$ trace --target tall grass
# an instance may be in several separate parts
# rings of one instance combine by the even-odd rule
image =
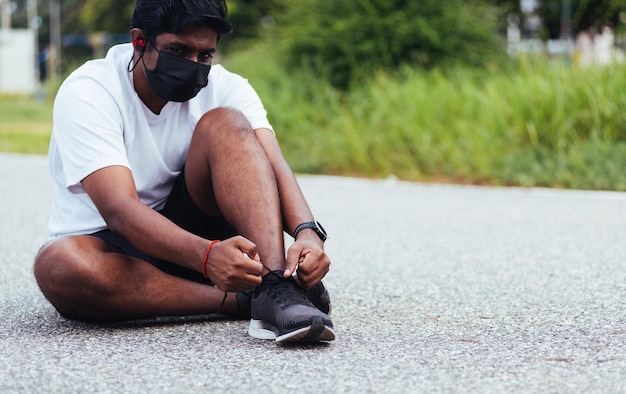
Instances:
[[[605,68],[581,69],[564,66],[561,62],[525,61],[504,69],[478,70],[458,68],[427,72],[413,69],[373,75],[368,83],[345,92],[332,89],[322,78],[304,71],[286,76],[272,61],[260,62],[254,60],[265,47],[229,58],[228,67],[249,77],[265,102],[287,158],[295,170],[305,172],[381,177],[393,174],[401,178],[414,180],[598,189],[626,190],[626,106],[626,66],[618,65]],[[271,54],[264,53],[263,59],[271,58]]]

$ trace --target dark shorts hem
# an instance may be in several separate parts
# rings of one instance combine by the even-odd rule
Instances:
[[[185,230],[207,239],[218,239],[222,240],[237,235],[236,231],[222,216],[212,216],[205,213],[193,203],[186,186],[183,169],[176,181],[165,206],[160,213]],[[200,283],[212,284],[210,280],[204,277],[201,273],[183,266],[151,256],[135,248],[130,242],[120,235],[106,229],[90,234],[90,235],[98,238],[111,245],[115,252],[138,258],[152,264],[160,270],[174,276]]]

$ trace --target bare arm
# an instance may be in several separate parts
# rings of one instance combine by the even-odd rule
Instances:
[[[96,171],[83,179],[82,185],[96,206],[112,232],[122,235],[135,247],[155,257],[200,271],[206,249],[210,241],[197,236],[182,229],[160,214],[142,203],[139,199],[131,172],[128,168],[121,166],[109,166]],[[258,272],[243,276],[225,272],[238,262],[246,265],[248,260],[243,258],[241,252],[235,254],[236,250],[246,251],[251,257],[256,255],[255,245],[241,237],[235,237],[214,246],[211,251],[211,260],[209,278],[223,290],[235,290],[253,287],[259,281]]]

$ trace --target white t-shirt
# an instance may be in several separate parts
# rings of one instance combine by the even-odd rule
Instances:
[[[257,94],[244,78],[230,72],[215,64],[210,71],[208,86],[202,89],[197,96],[185,103],[168,102],[158,116],[152,113],[142,102],[134,89],[132,73],[128,71],[128,65],[133,53],[132,44],[124,44],[111,47],[105,58],[87,62],[70,75],[58,91],[53,110],[53,128],[49,151],[49,164],[53,182],[53,205],[48,227],[49,236],[53,238],[63,235],[92,233],[106,228],[106,224],[89,197],[82,188],[81,181],[96,170],[113,165],[127,166],[132,172],[140,200],[153,209],[162,209],[174,183],[184,164],[193,131],[200,117],[208,110],[219,107],[231,107],[242,111],[254,129],[263,128],[273,129],[267,119],[267,114]]]

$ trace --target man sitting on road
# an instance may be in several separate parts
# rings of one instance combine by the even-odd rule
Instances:
[[[327,274],[331,262],[324,251],[325,231],[316,222],[282,153],[259,97],[246,80],[211,62],[221,35],[231,32],[224,0],[137,0],[131,27],[132,44],[115,45],[103,59],[87,62],[68,77],[61,87],[55,101],[49,161],[53,182],[53,208],[48,228],[51,240],[43,247],[35,259],[35,275],[42,292],[65,318],[93,321],[112,321],[155,317],[221,313],[235,318],[250,319],[250,336],[282,342],[330,341],[336,338],[329,315],[330,301],[321,279]],[[283,229],[296,239],[285,253]]]

